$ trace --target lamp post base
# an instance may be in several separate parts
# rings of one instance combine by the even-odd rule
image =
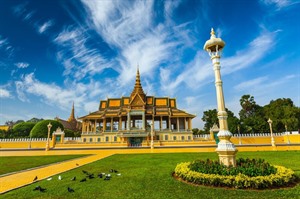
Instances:
[[[237,150],[233,151],[220,151],[216,150],[216,151],[219,155],[219,159],[220,163],[226,166],[231,166],[236,167],[236,156]]]

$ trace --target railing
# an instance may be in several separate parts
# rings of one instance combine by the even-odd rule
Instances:
[[[26,142],[33,141],[31,142],[38,141],[45,141],[46,143],[47,139],[48,138],[16,138],[14,139],[0,139],[0,142]],[[50,138],[49,140],[51,141],[52,139]]]
[[[210,134],[200,134],[198,135],[194,135],[194,138],[199,138],[210,139]]]
[[[233,134],[233,137],[269,137],[272,135],[269,133],[255,133],[253,134],[239,134],[241,135],[237,134]],[[282,136],[285,134],[283,133],[273,133],[273,136]]]

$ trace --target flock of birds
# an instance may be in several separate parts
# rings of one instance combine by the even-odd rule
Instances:
[[[97,176],[97,177],[105,180],[105,181],[110,180],[112,176],[111,174],[114,173],[118,176],[121,176],[121,173],[114,169],[110,169],[109,172],[110,173],[99,173]],[[82,170],[82,173],[85,174],[85,177],[80,180],[79,182],[86,182],[88,178],[89,179],[94,179],[95,177],[93,173],[89,173],[88,171]],[[32,190],[34,191],[46,192],[46,188],[42,188],[41,186],[37,186]],[[67,187],[68,192],[70,193],[75,192],[73,188]],[[33,178],[33,182],[36,182],[38,180],[38,176],[35,176],[34,180]],[[62,176],[60,174],[58,177],[58,180],[62,180]],[[76,176],[75,176],[70,180],[72,181],[76,181]],[[52,179],[52,177],[51,177],[46,180],[51,181]],[[76,164],[77,166],[79,165],[77,164]]]

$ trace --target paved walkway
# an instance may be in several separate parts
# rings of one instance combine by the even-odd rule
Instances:
[[[0,154],[2,156],[28,156],[51,155],[59,155],[82,154],[92,154],[92,155],[85,157],[75,159],[53,164],[31,170],[27,170],[8,175],[0,178],[0,194],[33,183],[33,179],[38,175],[38,179],[37,181],[45,179],[58,174],[81,166],[115,154],[127,154],[150,153],[172,153],[195,152],[214,152],[216,148],[175,148],[153,149],[124,149],[100,150],[65,150],[39,151],[1,151]],[[250,151],[285,150],[300,150],[300,146],[289,147],[283,146],[275,149],[269,146],[262,147],[256,147],[240,148],[239,151]]]

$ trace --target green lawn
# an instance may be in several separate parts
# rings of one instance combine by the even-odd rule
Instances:
[[[59,155],[56,155],[52,156],[20,156],[4,157],[0,157],[0,175],[13,172],[27,169],[44,165],[46,165],[54,163],[72,159],[85,156],[86,155],[65,155],[57,156]]]
[[[91,198],[104,198],[108,199],[112,198],[121,199],[175,199],[224,198],[273,198],[299,198],[300,194],[300,185],[290,188],[267,190],[240,190],[199,186],[194,186],[175,180],[171,175],[177,163],[185,161],[191,161],[195,159],[217,159],[217,153],[173,153],[169,154],[143,154],[115,155],[61,174],[63,179],[60,182],[55,175],[51,181],[44,180],[22,188],[3,194],[0,198]],[[260,158],[264,159],[272,164],[281,165],[293,169],[300,176],[300,151],[287,151],[277,152],[273,152],[239,152],[238,157]],[[110,181],[105,181],[97,177],[98,173],[103,172],[107,173],[111,169],[117,169],[122,175],[117,177],[114,173]],[[85,170],[96,175],[96,179],[89,179],[85,182],[79,182],[84,176],[81,170]],[[38,185],[48,189],[43,193],[32,190]],[[70,193],[66,190],[68,186],[74,189],[75,193]],[[70,181],[74,176],[78,177],[76,181]]]

